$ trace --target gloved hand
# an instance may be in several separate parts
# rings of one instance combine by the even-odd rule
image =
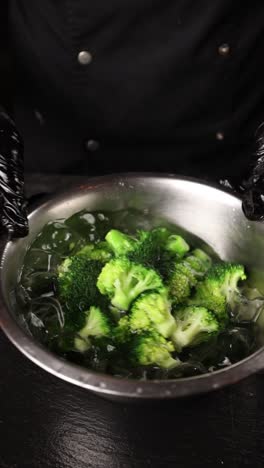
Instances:
[[[24,193],[23,157],[23,145],[22,140],[13,122],[4,111],[0,111],[0,225],[7,230],[9,239],[26,236],[28,232],[28,226],[26,204]]]
[[[221,185],[231,190],[242,198],[242,208],[246,217],[252,221],[260,221],[264,220],[264,122],[257,130],[255,138],[255,146],[252,151],[252,161],[247,176],[243,181],[239,181],[231,179],[230,178],[219,181]]]
[[[241,187],[242,197],[242,205],[244,212],[245,216],[249,219],[255,221],[255,220],[260,221],[264,219],[264,122],[258,129],[256,133],[256,147],[254,151],[253,158],[252,167],[251,165],[249,176],[246,181],[243,182]]]

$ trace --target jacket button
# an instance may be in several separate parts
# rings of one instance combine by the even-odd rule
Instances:
[[[216,133],[216,138],[219,142],[220,141],[224,140],[224,136],[225,137],[223,132],[219,131]]]
[[[218,50],[219,54],[223,56],[227,56],[230,52],[230,48],[229,44],[225,43],[221,44],[218,48]]]
[[[91,152],[98,150],[100,145],[99,146],[99,142],[95,140],[91,139],[89,140],[87,140],[85,144],[87,150]]]
[[[78,62],[82,65],[87,65],[91,63],[92,61],[92,56],[90,52],[88,51],[80,51],[78,55]]]

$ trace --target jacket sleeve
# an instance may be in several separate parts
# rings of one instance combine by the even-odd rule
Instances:
[[[11,42],[9,34],[8,19],[8,0],[1,0],[0,3],[0,106],[5,108],[9,113],[12,113],[13,102],[14,79],[13,58]]]

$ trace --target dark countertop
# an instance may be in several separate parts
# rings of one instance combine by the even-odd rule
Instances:
[[[21,354],[0,331],[0,468],[133,468],[218,467],[238,468],[246,466],[260,468],[264,467],[264,374],[255,375],[231,387],[200,397],[190,399],[160,403],[138,404],[113,403],[93,395],[89,392],[64,382],[40,369]],[[53,177],[36,175],[27,178],[27,192],[29,196],[39,192],[44,192],[67,187],[71,184],[78,183],[82,178]]]

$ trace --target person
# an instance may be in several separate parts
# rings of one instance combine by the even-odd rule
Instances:
[[[85,0],[47,0],[43,3],[32,0],[2,0],[0,9],[1,35],[0,103],[7,109],[12,109],[13,118],[23,138],[25,147],[25,171],[44,172],[101,174],[120,171],[161,171],[207,178],[241,177],[248,166],[255,130],[264,119],[263,53],[264,49],[264,3],[256,0],[251,3],[225,0],[171,0],[164,2],[157,0],[120,0],[93,2]]]

